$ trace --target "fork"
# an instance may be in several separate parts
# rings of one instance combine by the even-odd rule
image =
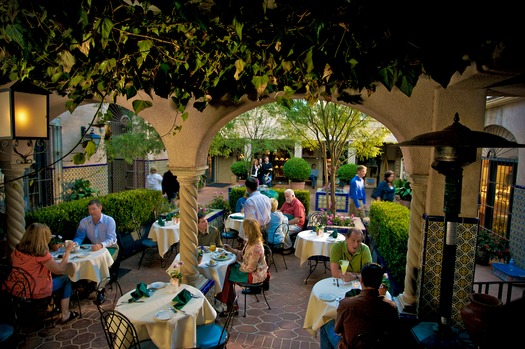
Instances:
[[[203,298],[203,296],[195,295],[192,293],[190,293],[191,297],[193,298],[200,299],[198,298]]]
[[[169,307],[169,310],[176,314],[178,312],[180,312],[187,316],[188,315],[185,311],[181,309],[179,310],[172,307]]]

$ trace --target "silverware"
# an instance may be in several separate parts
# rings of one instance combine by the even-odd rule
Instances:
[[[190,293],[191,297],[193,298],[200,299],[198,298],[203,298],[203,296],[194,295],[193,293]]]
[[[336,277],[337,287],[339,287],[339,279],[337,278]]]
[[[170,310],[174,313],[180,312],[184,314],[184,315],[188,315],[184,310],[180,309],[181,310],[171,307],[169,307],[169,311]]]
[[[138,303],[144,303],[144,301],[142,300],[136,300],[138,301],[127,302],[123,302],[117,304],[119,305],[129,304]]]

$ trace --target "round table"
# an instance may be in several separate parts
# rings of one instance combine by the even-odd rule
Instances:
[[[301,265],[305,263],[311,256],[321,256],[330,257],[330,250],[332,245],[336,242],[345,240],[345,235],[340,234],[334,239],[330,237],[331,232],[326,232],[319,236],[312,230],[306,230],[301,232],[297,235],[294,247],[295,247],[295,254],[300,260]]]
[[[208,279],[214,281],[215,291],[216,294],[222,291],[227,270],[229,265],[236,262],[236,254],[227,253],[230,257],[229,259],[222,261],[215,260],[215,265],[211,266],[207,263],[212,259],[213,253],[211,252],[203,253],[203,257],[200,264],[198,265],[198,269],[201,274]],[[180,261],[180,254],[177,254],[172,264]]]
[[[109,268],[114,262],[113,258],[107,248],[103,248],[97,251],[91,251],[91,244],[81,245],[80,251],[70,253],[68,264],[66,265],[65,274],[74,282],[84,279],[93,281],[98,283],[102,280],[110,275]],[[54,259],[60,262],[61,258],[57,258],[64,253],[63,247],[57,251],[50,252]]]
[[[244,214],[242,213],[234,213],[229,215],[227,219],[225,221],[225,227],[228,229],[233,229],[239,232],[239,237],[243,239],[244,239],[244,234],[242,225],[243,225],[244,218]]]
[[[170,221],[166,221],[164,226],[159,225],[157,221],[153,223],[148,237],[152,240],[157,242],[159,255],[163,258],[166,253],[172,246],[180,241],[180,222],[175,224]]]
[[[319,281],[313,286],[309,300],[303,327],[311,334],[315,336],[317,331],[326,323],[336,318],[337,308],[339,304],[339,300],[345,297],[345,294],[352,289],[361,289],[360,283],[356,281],[345,283],[340,279],[329,277]],[[392,298],[388,291],[385,297],[391,300]]]

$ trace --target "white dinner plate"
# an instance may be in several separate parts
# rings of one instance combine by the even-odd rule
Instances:
[[[225,261],[230,259],[231,257],[231,255],[229,253],[225,252],[221,253],[214,253],[212,256],[213,259],[219,261]]]
[[[155,318],[159,320],[168,320],[172,318],[173,314],[171,311],[163,310],[156,313]]]
[[[331,302],[335,300],[336,298],[337,297],[333,294],[327,293],[322,293],[324,294],[320,294],[319,299],[326,302]]]
[[[149,288],[155,290],[163,288],[167,285],[166,284],[165,282],[154,282],[149,285]]]

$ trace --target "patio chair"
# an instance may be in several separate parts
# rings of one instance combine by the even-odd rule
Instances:
[[[196,347],[202,349],[219,349],[226,348],[227,343],[230,338],[230,333],[232,329],[234,316],[236,309],[232,306],[229,311],[223,326],[216,323],[207,324],[203,325],[198,325],[196,335],[197,339],[197,343]],[[233,304],[237,304],[238,298],[236,294]]]
[[[272,263],[273,264],[276,271],[277,272],[278,272],[277,267],[274,260],[274,254],[278,253],[282,255],[283,261],[286,269],[288,269],[286,263],[284,251],[285,251],[284,242],[288,237],[289,231],[289,227],[287,223],[282,223],[276,228],[274,233],[273,236],[273,241],[268,241],[268,245],[272,251],[271,257],[271,261],[267,260],[268,263]],[[280,229],[284,234],[284,238],[283,242],[276,242],[275,239],[276,234]]]
[[[146,349],[151,348],[157,348],[151,340],[140,341],[136,329],[131,321],[123,314],[115,310],[103,310],[100,317],[102,325],[109,347],[116,349],[138,349],[142,348]]]
[[[266,297],[265,291],[269,289],[269,283],[270,275],[268,270],[268,276],[266,280],[262,282],[256,283],[245,283],[235,282],[233,286],[237,285],[243,289],[242,292],[244,295],[244,308],[243,317],[246,317],[246,307],[247,293],[255,296],[257,303],[259,300],[257,294],[262,292],[262,294],[267,305],[269,310],[271,309]],[[264,246],[266,262],[267,261],[271,260],[273,257],[271,248],[265,244]]]
[[[122,289],[118,281],[114,280],[109,276],[100,281],[97,286],[95,302],[99,311],[102,315],[103,310],[114,310],[117,304],[118,299],[123,296]]]
[[[143,259],[146,253],[151,252],[158,253],[158,243],[149,238],[149,233],[151,229],[151,227],[149,227],[144,230],[144,234],[141,230],[142,229],[137,229],[137,233],[142,245],[142,252],[137,269],[140,269]],[[165,267],[165,262],[162,256],[161,259],[161,267]]]
[[[239,237],[239,231],[238,231],[234,229],[230,229],[229,231],[223,231],[221,234],[221,239],[223,243],[228,242],[226,241],[230,241],[232,242],[228,244],[234,248],[235,248],[235,243],[238,241]]]

